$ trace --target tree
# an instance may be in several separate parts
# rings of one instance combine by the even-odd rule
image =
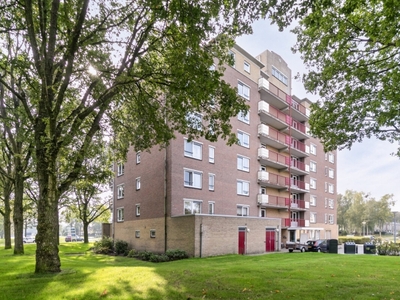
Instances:
[[[130,1],[106,1],[100,0],[64,1],[58,0],[24,1],[4,0],[0,7],[0,33],[10,34],[13,40],[22,41],[18,54],[10,59],[7,47],[0,47],[0,72],[11,75],[10,66],[23,77],[12,86],[10,76],[0,77],[0,83],[19,100],[34,138],[35,171],[39,187],[38,204],[38,226],[35,273],[59,272],[61,267],[58,251],[58,200],[81,175],[86,154],[96,133],[112,124],[116,135],[116,145],[124,152],[130,143],[137,149],[146,149],[156,144],[166,145],[176,130],[191,137],[202,136],[214,141],[217,137],[227,138],[230,144],[236,142],[236,137],[231,131],[230,118],[247,109],[246,104],[227,83],[221,80],[224,63],[230,61],[228,51],[237,35],[251,32],[250,24],[259,17],[263,17],[268,9],[268,1],[250,0],[240,2],[219,0],[187,1],[134,0]],[[201,113],[206,126],[196,129],[189,125],[196,122],[187,113]]]
[[[320,101],[312,105],[312,112],[309,120],[312,134],[321,139],[327,151],[352,147],[353,143],[374,136],[381,140],[398,141],[400,137],[399,91],[400,85],[400,77],[398,28],[400,20],[400,2],[386,0],[374,1],[349,0],[341,1],[296,1],[288,0],[275,8],[275,19],[282,28],[298,18],[299,24],[293,31],[297,36],[297,43],[292,50],[300,52],[309,72],[303,78],[307,91],[320,95]],[[400,156],[400,149],[396,154]]]

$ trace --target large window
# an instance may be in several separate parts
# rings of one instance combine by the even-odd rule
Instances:
[[[245,114],[245,112],[239,112],[238,116],[238,120],[239,120],[247,124],[251,123],[250,122],[250,113],[248,110]]]
[[[123,222],[124,220],[124,208],[117,208],[117,222]]]
[[[286,85],[288,85],[288,77],[286,76],[276,68],[274,67],[272,67],[272,75],[280,81]]]
[[[242,156],[238,155],[237,158],[237,169],[240,170],[244,171],[249,172],[249,158]]]
[[[117,186],[117,199],[121,199],[124,198],[124,184],[121,184]]]
[[[310,205],[312,206],[316,206],[317,202],[317,196],[313,195],[310,195]]]
[[[248,216],[249,214],[249,206],[245,205],[237,205],[237,216]]]
[[[184,155],[187,157],[189,157],[201,160],[202,158],[202,144],[193,141],[189,142],[185,139],[184,142]]]
[[[250,99],[250,87],[239,81],[238,84],[238,94],[244,98],[248,100]]]
[[[184,214],[200,214],[201,212],[201,207],[202,201],[194,200],[184,200]]]
[[[330,178],[334,178],[334,169],[330,168],[329,169],[328,173]]]
[[[334,224],[334,215],[333,214],[329,214],[328,219],[329,224]]]
[[[317,163],[313,161],[310,161],[310,171],[313,172],[317,172]]]
[[[184,170],[184,186],[188,187],[197,188],[202,188],[202,172],[193,170]]]
[[[317,153],[317,146],[316,145],[311,143],[310,146],[310,153],[314,155],[318,154]]]
[[[215,161],[215,148],[211,146],[209,146],[209,163],[214,163]]]
[[[118,163],[117,168],[117,176],[120,176],[124,174],[124,164],[122,163]]]
[[[334,200],[332,199],[328,199],[329,208],[332,209],[334,208]]]
[[[250,183],[248,181],[238,180],[237,181],[237,194],[239,195],[243,195],[248,196],[249,194],[249,187]]]
[[[328,153],[328,161],[332,163],[334,163],[334,154],[330,153]]]
[[[238,131],[237,136],[239,141],[239,145],[243,146],[244,147],[249,148],[249,138],[250,138],[248,134],[241,131]]]
[[[328,185],[328,192],[332,194],[334,193],[334,185],[330,183]]]

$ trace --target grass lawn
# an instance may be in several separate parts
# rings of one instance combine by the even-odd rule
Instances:
[[[0,249],[0,299],[135,299],[342,299],[400,299],[400,257],[365,255],[348,255],[317,253],[281,253],[252,256],[231,255],[201,259],[197,258],[158,264],[136,260],[131,258],[96,255],[88,251],[89,246],[82,243],[63,243],[59,246],[63,272],[57,274],[39,275],[34,274],[35,254],[35,244],[25,245],[25,256],[14,256],[12,250]]]

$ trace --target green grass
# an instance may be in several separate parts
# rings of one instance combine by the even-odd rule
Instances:
[[[155,264],[130,258],[96,255],[87,250],[89,246],[82,243],[64,243],[59,246],[63,272],[58,274],[38,275],[34,274],[35,255],[35,244],[25,245],[26,254],[22,256],[14,256],[11,250],[0,249],[0,299],[152,299],[342,299],[400,299],[400,286],[398,282],[400,273],[400,257],[365,255],[348,255],[317,253],[281,253],[252,256],[230,255],[200,259],[196,258],[166,263]]]

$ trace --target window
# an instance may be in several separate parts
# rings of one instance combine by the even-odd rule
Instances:
[[[334,193],[334,185],[330,183],[328,185],[328,192],[332,194]]]
[[[313,161],[310,161],[310,171],[315,172],[317,172],[317,163]]]
[[[325,192],[328,192],[328,184],[329,183],[325,182]]]
[[[314,178],[310,178],[310,188],[315,189],[317,188],[317,180]]]
[[[209,174],[209,189],[210,191],[214,191],[215,177],[215,175],[213,174]]]
[[[239,131],[238,130],[237,136],[239,141],[239,145],[243,146],[244,147],[249,148],[249,135],[246,133]]]
[[[329,208],[332,209],[334,208],[334,200],[332,199],[328,199]]]
[[[310,152],[311,154],[316,155],[317,153],[317,146],[314,144],[310,144]]]
[[[154,229],[150,229],[150,238],[155,238],[156,236],[156,230]]]
[[[328,153],[328,160],[329,162],[334,163],[334,155],[332,153]]]
[[[137,178],[136,179],[136,190],[140,190],[141,186],[141,184],[140,177],[139,177]]]
[[[124,184],[120,184],[122,185],[118,185],[117,188],[117,199],[121,199],[124,198]]]
[[[215,212],[215,202],[208,202],[208,213],[210,214],[214,214]]]
[[[328,206],[328,198],[325,198],[324,207],[327,208]]]
[[[250,72],[250,63],[249,63],[245,61],[244,62],[244,71],[248,72],[249,74]]]
[[[250,87],[241,82],[238,82],[238,94],[244,98],[248,100],[250,99]]]
[[[124,174],[124,164],[122,163],[118,163],[117,170],[117,176],[120,176]]]
[[[198,188],[202,188],[202,174],[200,171],[188,170],[184,170],[184,186],[189,187]]]
[[[117,222],[123,222],[124,220],[124,208],[117,208]]]
[[[249,214],[249,206],[241,205],[237,205],[237,216],[248,216]]]
[[[215,148],[211,146],[209,146],[209,163],[214,163],[215,161]]]
[[[334,215],[333,214],[329,214],[328,219],[329,224],[334,224]]]
[[[230,61],[231,59],[230,63],[230,67],[231,65],[234,69],[235,67],[235,53],[233,51],[229,51],[228,55],[230,56]]]
[[[201,130],[202,128],[202,116],[201,114],[196,112],[191,112],[193,113],[187,113],[186,118],[189,128],[190,127],[197,130]]]
[[[239,112],[238,116],[238,120],[243,122],[247,124],[251,123],[250,122],[250,113],[248,110],[246,113],[242,112]]]
[[[266,217],[266,209],[261,209],[260,212],[260,217]]]
[[[310,212],[310,223],[316,223],[317,215],[315,212]]]
[[[329,167],[329,172],[328,173],[330,178],[334,178],[334,170],[330,168]]]
[[[137,152],[136,155],[136,164],[140,164],[141,160],[141,152]]]
[[[276,68],[274,67],[272,67],[272,75],[280,81],[286,85],[288,85],[288,77],[287,77],[281,72]]]
[[[329,214],[325,213],[324,218],[324,222],[327,223],[328,219],[328,215]]]
[[[140,216],[140,204],[136,204],[136,216]]]
[[[189,157],[201,160],[202,158],[202,144],[193,141],[189,142],[185,139],[184,142],[184,155],[187,157]]]
[[[237,155],[237,169],[240,170],[244,171],[249,172],[249,158]]]
[[[200,214],[201,212],[201,206],[202,202],[201,201],[191,200],[185,200],[184,203],[184,214]]]
[[[248,196],[249,194],[249,182],[240,180],[237,180],[237,194],[239,195],[243,195]]]
[[[314,195],[310,195],[310,205],[312,206],[316,206],[317,200],[317,196]]]
[[[140,238],[140,230],[136,230],[135,232],[135,236],[136,238]]]

